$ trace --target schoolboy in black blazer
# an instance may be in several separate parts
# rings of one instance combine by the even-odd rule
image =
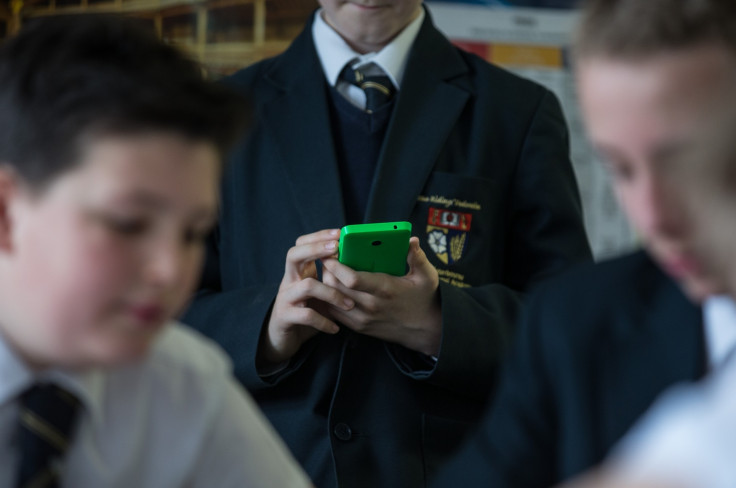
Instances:
[[[335,148],[334,89],[328,85],[314,44],[311,20],[285,53],[236,73],[228,82],[253,100],[257,122],[233,156],[225,174],[221,218],[212,248],[208,278],[186,317],[187,322],[219,342],[233,358],[235,371],[319,487],[422,487],[477,419],[496,380],[497,365],[508,344],[523,294],[531,285],[577,261],[590,259],[576,184],[569,159],[567,130],[555,95],[540,86],[510,74],[452,46],[434,26],[427,11],[407,57],[405,71],[378,158],[362,222],[409,220],[424,252],[409,252],[417,267],[442,279],[433,292],[441,329],[441,346],[431,355],[341,325],[339,334],[317,333],[281,364],[263,368],[261,348],[283,288],[284,258],[299,236],[347,223],[344,189],[338,168],[343,164]],[[328,14],[337,8],[322,1]],[[326,309],[309,301],[314,311]]]

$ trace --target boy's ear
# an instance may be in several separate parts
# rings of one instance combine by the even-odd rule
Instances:
[[[16,173],[8,165],[0,164],[0,252],[7,252],[12,250],[12,241],[13,221],[10,210],[13,199],[17,194],[18,188],[18,182]]]

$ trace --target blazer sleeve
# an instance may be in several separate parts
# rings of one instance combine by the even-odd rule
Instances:
[[[552,93],[544,89],[527,127],[512,182],[505,246],[505,271],[503,281],[463,290],[442,282],[440,286],[443,326],[441,351],[433,370],[414,370],[405,366],[409,361],[400,361],[406,374],[478,398],[486,398],[496,383],[501,360],[510,343],[525,292],[538,282],[579,262],[591,261],[592,257],[584,227],[580,198],[569,154],[569,136],[559,103]]]
[[[521,323],[511,351],[502,371],[498,390],[492,407],[487,411],[477,430],[452,460],[448,462],[435,479],[432,488],[462,486],[493,486],[498,488],[545,487],[555,484],[555,411],[554,386],[550,383],[548,375],[553,366],[546,342],[549,337],[545,337],[544,329],[554,329],[549,322],[549,310],[532,300],[527,313]]]

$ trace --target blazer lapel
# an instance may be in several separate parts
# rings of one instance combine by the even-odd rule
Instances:
[[[390,123],[374,177],[366,214],[366,222],[401,220],[408,218],[446,140],[470,97],[470,89],[463,77],[467,72],[467,66],[455,49],[436,29],[432,24],[428,11],[426,17],[409,55],[404,79],[396,101],[395,111]]]
[[[310,23],[265,76],[265,81],[273,86],[276,95],[262,102],[262,107],[259,111],[267,131],[274,136],[274,151],[279,154],[286,177],[288,189],[293,195],[306,228],[315,231],[327,228],[340,228],[345,221],[339,173],[331,130],[325,77],[314,47]],[[274,198],[288,198],[290,194],[286,192]]]

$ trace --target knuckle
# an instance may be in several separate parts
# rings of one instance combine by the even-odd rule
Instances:
[[[353,272],[347,274],[344,278],[343,283],[346,287],[351,289],[355,289],[359,286],[360,282],[359,278],[357,274]]]
[[[337,290],[333,288],[331,292],[330,293],[329,299],[334,303],[338,303],[347,298],[344,294]]]
[[[317,280],[311,277],[307,277],[299,281],[297,285],[296,285],[299,291],[299,294],[303,296],[304,295],[311,294],[312,290],[314,289],[318,282]]]
[[[294,261],[295,259],[295,255],[297,254],[298,250],[297,246],[292,246],[287,252],[287,261]]]
[[[357,332],[364,332],[369,329],[368,328],[368,324],[363,320],[356,320],[353,324],[352,329]]]
[[[363,301],[362,307],[366,313],[373,315],[379,312],[381,308],[379,304],[378,300],[372,297],[368,297]]]
[[[319,283],[319,281],[313,277],[309,276],[310,277],[306,277],[301,280],[300,281],[301,286],[305,287],[306,288],[311,288],[315,286],[315,285]]]
[[[386,299],[391,299],[395,296],[395,292],[393,287],[389,283],[384,281],[376,287],[374,295],[381,298]]]
[[[296,312],[296,316],[300,323],[305,324],[312,324],[315,320],[317,314],[313,309],[306,307],[300,309]]]

